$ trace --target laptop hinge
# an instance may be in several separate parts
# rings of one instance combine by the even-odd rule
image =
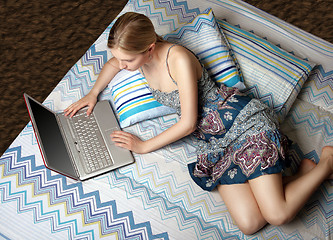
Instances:
[[[64,122],[63,124],[62,119],[66,120],[64,116],[56,114],[56,117],[58,124],[60,130],[66,145],[67,151],[70,157],[71,163],[75,172],[76,173],[78,178],[80,178],[80,173],[76,164],[74,160],[73,151],[69,148],[70,144],[68,140],[68,134],[66,134],[66,132],[63,126],[64,126]]]

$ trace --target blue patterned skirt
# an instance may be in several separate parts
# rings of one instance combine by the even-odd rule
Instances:
[[[279,124],[273,111],[257,99],[252,99],[242,94],[235,88],[229,88],[223,85],[219,88],[214,89],[200,108],[201,110],[197,128],[194,134],[197,140],[197,161],[188,165],[191,176],[193,179],[202,189],[210,191],[214,189],[218,184],[231,184],[244,183],[249,180],[265,174],[279,173],[283,171],[286,159],[285,149],[288,144],[287,138],[279,132],[278,128]]]

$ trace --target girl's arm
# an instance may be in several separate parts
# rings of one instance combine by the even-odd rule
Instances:
[[[115,141],[117,146],[123,147],[137,153],[144,153],[151,152],[178,140],[190,134],[196,129],[198,110],[198,98],[197,79],[201,77],[202,70],[200,64],[193,54],[181,47],[178,46],[173,48],[172,55],[170,51],[169,63],[169,67],[172,77],[176,80],[180,97],[181,109],[181,117],[179,121],[171,127],[160,134],[146,141],[142,141],[137,137],[129,133],[118,131],[114,132],[111,136],[113,141]]]
[[[78,101],[69,106],[68,108],[64,110],[66,116],[70,115],[70,117],[74,116],[77,111],[86,106],[88,106],[87,115],[90,115],[97,101],[97,98],[100,92],[105,89],[105,88],[120,70],[118,66],[117,60],[115,58],[111,58],[103,67],[93,87],[87,95],[82,98]]]

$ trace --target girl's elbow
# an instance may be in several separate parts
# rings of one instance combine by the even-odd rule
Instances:
[[[186,118],[184,117],[179,121],[183,122],[179,125],[181,125],[182,129],[185,133],[187,135],[188,135],[194,132],[197,128],[197,119],[195,118]]]
[[[188,124],[186,128],[185,127],[186,131],[186,135],[188,135],[194,132],[197,128],[197,124],[195,123],[191,124]]]
[[[197,124],[195,123],[191,128],[190,132],[191,131],[190,133],[193,133],[197,128]]]

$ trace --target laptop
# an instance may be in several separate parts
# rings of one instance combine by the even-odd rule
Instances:
[[[88,117],[86,113],[87,108],[81,109],[71,118],[61,113],[56,113],[46,107],[25,93],[24,96],[33,127],[45,165],[49,169],[74,179],[77,180],[85,180],[118,168],[133,163],[134,159],[132,153],[128,150],[123,148],[117,147],[111,139],[110,135],[113,131],[121,129],[115,115],[109,102],[105,100],[97,102],[91,115]]]

